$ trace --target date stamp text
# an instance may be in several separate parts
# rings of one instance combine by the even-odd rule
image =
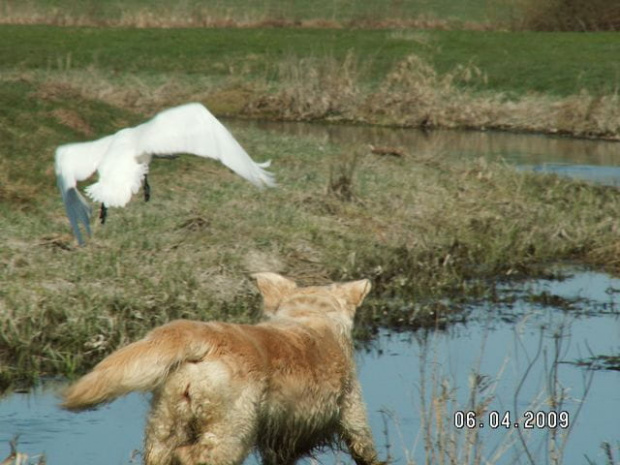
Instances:
[[[497,429],[501,428],[508,429],[514,428],[521,429],[568,429],[570,425],[570,419],[569,412],[565,411],[525,411],[522,418],[513,418],[510,411],[502,412],[493,410],[480,415],[473,411],[456,411],[454,415],[454,426],[458,429],[464,429],[484,428]]]

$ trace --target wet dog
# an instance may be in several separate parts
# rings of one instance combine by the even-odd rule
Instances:
[[[65,392],[63,407],[72,410],[89,408],[132,391],[153,391],[152,407],[146,431],[144,459],[147,465],[190,464],[241,464],[252,450],[257,450],[265,464],[291,464],[321,446],[345,443],[357,465],[379,464],[370,430],[355,367],[351,334],[355,312],[371,288],[369,280],[299,288],[293,281],[273,273],[260,273],[254,276],[263,298],[263,311],[266,321],[253,325],[178,320],[155,329],[144,338],[111,354]]]

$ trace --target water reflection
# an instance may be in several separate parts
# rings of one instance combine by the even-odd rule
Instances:
[[[480,381],[478,399],[489,398],[488,409],[510,414],[513,422],[526,410],[549,411],[550,368],[557,349],[560,362],[572,361],[596,353],[617,353],[620,340],[620,280],[599,273],[576,273],[572,278],[562,281],[542,281],[516,286],[505,291],[517,296],[545,293],[576,300],[574,306],[561,310],[519,299],[500,306],[487,304],[472,308],[469,323],[453,325],[448,331],[410,334],[382,333],[374,350],[358,352],[359,372],[374,434],[382,455],[388,451],[396,463],[405,464],[408,458],[423,463],[426,457],[423,421],[432,421],[445,405],[447,418],[443,431],[462,451],[467,430],[454,428],[452,413],[457,410],[468,411],[472,379]],[[29,394],[14,394],[0,402],[0,458],[8,454],[8,439],[20,432],[21,451],[34,455],[45,451],[50,464],[88,463],[94,465],[129,464],[133,450],[140,449],[148,403],[148,395],[133,394],[95,411],[75,414],[57,409],[56,386],[48,386]],[[605,441],[615,444],[620,406],[620,372],[590,372],[570,364],[560,363],[555,387],[564,391],[562,410],[570,412],[572,429],[564,451],[565,457],[587,457],[605,464],[599,445]],[[479,429],[482,456],[490,460],[497,454],[502,457],[494,463],[527,463],[516,429],[490,429],[487,416],[485,428]],[[549,428],[536,428],[527,432],[527,444],[537,463],[544,463],[548,448]],[[319,456],[320,463],[331,464],[341,459],[349,463],[348,456],[327,453]],[[582,399],[588,372],[594,376],[590,391],[582,404]],[[430,443],[441,439],[432,430]],[[445,404],[438,402],[443,391]],[[456,462],[464,459],[461,451]],[[580,416],[574,417],[581,404]],[[257,463],[253,457],[247,463]]]
[[[482,380],[477,399],[489,398],[488,411],[498,411],[501,419],[507,412],[513,422],[528,409],[535,412],[552,410],[550,389],[555,388],[563,392],[563,404],[557,409],[569,412],[572,427],[563,453],[567,463],[572,463],[571,457],[589,457],[598,463],[602,459],[600,445],[605,441],[614,444],[617,439],[617,413],[620,409],[620,372],[589,372],[566,362],[588,357],[592,353],[618,353],[620,340],[619,297],[613,290],[619,288],[620,280],[595,273],[580,273],[564,281],[540,281],[519,289],[525,295],[543,292],[569,299],[578,298],[578,303],[568,312],[519,300],[508,306],[483,305],[473,309],[475,322],[454,325],[447,332],[432,332],[424,336],[397,335],[381,337],[381,354],[367,355],[360,362],[365,395],[369,399],[383,399],[381,408],[392,413],[394,420],[389,423],[390,439],[398,442],[393,445],[393,455],[402,459],[408,455],[420,463],[429,456],[424,446],[422,412],[427,411],[427,421],[434,420],[442,404],[437,399],[445,388],[449,394],[449,412],[470,410],[471,385],[474,374]],[[515,427],[490,429],[488,416],[477,417],[486,427],[479,429],[482,457],[493,463],[528,463]],[[535,428],[527,431],[527,447],[537,463],[547,463],[550,428]],[[458,431],[448,422],[446,435],[461,443],[459,459],[463,459],[466,430]],[[382,415],[376,406],[371,413],[375,434],[381,434]],[[551,370],[556,353],[559,361],[557,379],[553,378]],[[587,397],[582,401],[590,374],[593,378]],[[440,441],[439,432],[432,430],[433,444]],[[569,431],[559,431],[558,446]],[[511,322],[503,317],[504,312],[512,315]],[[501,451],[501,457],[495,462],[492,458]]]
[[[304,123],[241,122],[233,123],[240,127],[252,127],[297,137],[314,137],[327,143],[346,144],[353,142],[357,144],[371,144],[377,146],[399,147],[410,153],[441,152],[453,157],[487,157],[491,159],[501,158],[515,164],[540,171],[556,173],[603,184],[620,185],[620,146],[619,142],[577,139],[528,134],[518,134],[505,132],[463,131],[438,130],[429,132],[413,129],[402,129],[370,127],[310,124]]]

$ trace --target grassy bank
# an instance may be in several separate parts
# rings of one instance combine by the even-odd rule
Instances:
[[[303,121],[330,121],[412,127],[438,127],[512,130],[615,139],[620,137],[618,94],[618,67],[614,58],[620,51],[620,41],[615,34],[515,33],[452,31],[293,29],[146,29],[142,30],[0,26],[0,59],[3,64],[0,80],[10,86],[25,81],[36,87],[60,87],[83,98],[101,100],[117,108],[150,113],[182,101],[203,100],[217,113],[243,117]]]
[[[31,375],[81,372],[113,349],[145,333],[150,328],[176,317],[252,321],[258,297],[248,273],[267,269],[288,274],[306,283],[367,277],[372,279],[376,290],[360,316],[362,333],[376,325],[414,327],[439,322],[463,300],[491,295],[496,277],[526,276],[544,272],[544,264],[561,260],[579,260],[619,270],[617,218],[620,206],[617,190],[520,172],[503,165],[489,162],[446,159],[441,153],[418,153],[399,158],[384,158],[368,153],[365,147],[327,145],[316,139],[277,135],[257,130],[234,131],[256,160],[271,159],[281,187],[260,193],[216,164],[191,157],[154,163],[152,173],[153,199],[146,205],[138,197],[124,210],[111,210],[108,225],[94,227],[94,239],[85,248],[76,248],[53,179],[51,146],[67,138],[69,129],[58,121],[54,111],[71,100],[72,112],[60,113],[75,123],[77,114],[94,133],[110,130],[111,125],[135,121],[138,116],[95,101],[53,92],[36,106],[17,102],[10,112],[11,126],[2,125],[16,152],[3,148],[3,181],[0,202],[0,357],[4,380]],[[454,307],[438,303],[445,297],[456,299]],[[34,89],[24,90],[24,95],[35,95]]]
[[[565,33],[531,33],[400,30],[251,28],[247,29],[224,28],[214,29],[127,29],[0,26],[0,58],[3,72],[10,70],[24,71],[97,70],[104,73],[160,76],[164,78],[172,78],[179,74],[201,77],[237,77],[243,80],[260,79],[275,79],[274,72],[287,59],[314,59],[320,61],[330,58],[342,63],[348,54],[353,54],[363,65],[362,83],[372,86],[380,82],[396,65],[411,54],[417,55],[441,75],[467,65],[476,66],[485,78],[464,80],[458,84],[466,89],[499,93],[516,97],[537,92],[559,97],[577,94],[583,89],[593,94],[612,93],[619,88],[620,70],[615,58],[620,52],[620,38],[614,33],[583,34]]]

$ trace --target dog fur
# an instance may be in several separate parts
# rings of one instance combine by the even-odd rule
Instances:
[[[351,336],[354,314],[372,286],[368,280],[300,288],[293,281],[273,273],[254,274],[263,299],[263,311],[266,321],[253,325],[177,320],[153,330],[143,339],[118,350],[99,363],[92,371],[65,390],[63,407],[72,410],[89,408],[133,391],[153,391],[152,408],[146,430],[144,460],[147,465],[192,464],[241,464],[252,450],[257,450],[264,464],[292,464],[318,447],[344,442],[357,465],[379,464],[368,424],[360,387],[356,374]]]

